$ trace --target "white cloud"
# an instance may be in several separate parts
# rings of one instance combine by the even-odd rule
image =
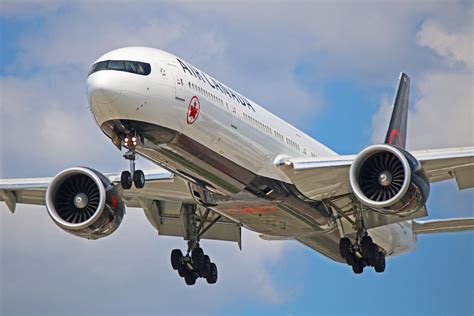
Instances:
[[[473,65],[473,40],[472,23],[468,23],[466,30],[462,33],[457,33],[447,32],[439,25],[435,21],[429,21],[424,22],[417,36],[417,40],[420,45],[433,49],[436,53],[452,62],[462,62],[468,67],[472,69]]]
[[[77,238],[64,232],[53,224],[43,207],[33,206],[21,206],[13,216],[2,203],[0,207],[0,265],[2,313],[34,313],[63,314],[73,303],[75,314],[115,314],[119,310],[125,314],[140,314],[155,311],[161,314],[174,314],[179,310],[187,314],[183,301],[198,314],[217,313],[223,304],[230,304],[250,295],[256,303],[281,304],[285,301],[287,293],[278,287],[269,273],[270,267],[279,261],[288,243],[263,241],[255,234],[247,231],[243,235],[243,252],[239,251],[237,245],[222,242],[202,241],[202,245],[213,261],[217,263],[219,271],[219,282],[213,286],[206,285],[205,280],[199,279],[194,287],[187,287],[171,268],[169,257],[172,248],[185,248],[185,241],[180,238],[160,237],[148,223],[140,209],[129,209],[120,228],[111,236],[94,241]],[[29,298],[29,304],[19,304],[24,296]],[[82,304],[75,301],[77,297],[81,297]]]
[[[50,176],[65,168],[74,165],[92,164],[94,166],[110,164],[110,158],[100,163],[95,162],[101,157],[114,156],[109,154],[113,148],[96,126],[87,108],[84,93],[84,87],[75,80],[70,80],[59,72],[54,80],[49,80],[46,75],[29,78],[1,78],[2,93],[0,99],[2,106],[2,125],[0,129],[5,137],[1,148],[2,160],[2,168],[1,172],[4,177]],[[113,161],[120,161],[120,154],[116,152],[116,157]],[[67,82],[67,85],[57,83],[57,79]],[[101,138],[103,143],[96,141]]]
[[[389,97],[384,97],[378,110],[372,119],[372,143],[376,144],[384,142],[388,126],[390,121],[390,117],[392,110],[392,101],[387,98]]]
[[[54,11],[61,7],[65,1],[51,0],[36,1],[34,0],[2,0],[0,7],[0,14],[5,17],[12,18],[27,18],[33,15],[44,14]]]
[[[474,142],[473,124],[474,120],[473,75],[473,35],[472,22],[470,21],[455,32],[448,32],[435,21],[429,20],[423,23],[416,37],[419,45],[429,48],[438,55],[437,60],[440,65],[438,69],[426,71],[421,75],[412,80],[411,99],[412,108],[409,114],[407,143],[409,148],[420,149],[461,146],[472,146]],[[380,142],[380,135],[384,135],[391,112],[391,105],[385,96],[373,121],[372,128],[372,139]],[[443,62],[449,66],[447,68],[442,66]]]
[[[450,73],[438,73],[427,74],[421,78],[420,82],[415,86],[419,91],[420,96],[414,107],[414,112],[410,113],[409,128],[409,144],[411,148],[422,149],[437,148],[459,146],[470,146],[474,145],[474,135],[473,130],[474,114],[473,87],[472,72]]]
[[[119,153],[99,130],[88,112],[85,97],[85,76],[90,65],[102,53],[121,46],[144,45],[172,51],[253,99],[300,125],[310,124],[323,103],[319,98],[320,86],[329,78],[344,76],[369,85],[391,82],[395,73],[408,69],[423,73],[414,84],[415,106],[411,115],[410,132],[410,146],[455,145],[468,142],[469,125],[472,136],[472,69],[459,73],[459,64],[473,65],[465,49],[458,49],[466,39],[472,43],[472,28],[465,33],[451,32],[445,21],[467,21],[460,3],[405,2],[381,2],[364,5],[349,2],[334,4],[330,2],[283,2],[270,6],[266,3],[222,4],[214,2],[201,3],[147,2],[146,7],[136,2],[85,1],[76,3],[2,1],[2,16],[25,18],[40,13],[46,20],[38,29],[21,37],[21,50],[10,70],[19,76],[1,78],[2,172],[10,176],[45,176],[74,165],[89,165],[103,171],[115,171],[127,167]],[[187,288],[168,265],[170,248],[184,248],[184,242],[177,238],[156,238],[156,234],[143,218],[130,210],[122,226],[113,236],[93,242],[70,236],[54,226],[43,207],[18,207],[16,215],[10,215],[3,202],[0,206],[1,226],[1,297],[13,309],[31,308],[30,313],[42,314],[67,312],[67,304],[78,304],[73,299],[80,297],[99,310],[91,311],[83,304],[77,312],[105,314],[112,312],[106,305],[119,304],[123,313],[138,314],[153,311],[170,314],[187,302],[202,314],[218,311],[217,303],[233,302],[240,297],[250,297],[269,304],[282,304],[287,298],[271,273],[271,267],[279,262],[293,243],[265,242],[252,233],[244,233],[244,251],[239,253],[236,246],[218,242],[205,242],[205,248],[219,265],[221,276],[215,288],[199,283],[197,289]],[[377,141],[385,132],[391,97],[383,99],[381,110],[374,119]],[[426,47],[452,62],[456,68],[441,72],[426,56]],[[313,67],[311,90],[299,82],[293,71],[301,63]],[[416,26],[427,16],[444,23],[426,22],[415,37]],[[5,141],[5,135],[14,135],[15,142]],[[24,305],[24,296],[32,301]],[[67,303],[57,302],[59,296]]]
[[[145,12],[141,4],[122,2],[118,6],[106,2],[93,2],[83,1],[68,7],[61,7],[62,14],[51,14],[40,31],[23,37],[21,41],[22,53],[13,68],[50,67],[77,65],[83,76],[93,60],[103,53],[114,48],[130,45],[142,45],[168,49],[174,52],[277,113],[287,115],[288,106],[292,108],[288,120],[308,125],[319,112],[323,103],[317,96],[322,90],[321,86],[327,78],[338,76],[353,78],[369,83],[391,80],[393,73],[405,68],[416,68],[421,55],[414,50],[414,43],[410,37],[421,14],[431,14],[444,5],[423,3],[407,5],[389,2],[362,6],[348,2],[342,4],[301,2],[297,3],[283,2],[273,6],[262,3],[253,3],[249,6],[232,3],[178,3],[170,10],[169,2],[147,3]],[[301,62],[315,67],[314,81],[311,87],[306,87],[297,81],[294,70]],[[212,20],[206,17],[212,13]],[[284,88],[286,93],[278,93]]]

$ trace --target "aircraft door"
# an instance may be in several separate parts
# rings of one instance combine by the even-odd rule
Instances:
[[[185,95],[184,86],[185,82],[183,78],[183,75],[178,73],[175,68],[174,70],[175,86],[175,98],[182,101],[185,101]]]
[[[238,115],[237,111],[238,109],[233,105],[231,105],[231,114],[230,112],[231,118],[231,127],[236,130],[238,129]]]

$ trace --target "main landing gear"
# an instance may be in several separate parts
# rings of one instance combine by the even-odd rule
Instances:
[[[218,272],[216,264],[212,262],[209,256],[204,253],[203,249],[199,246],[199,242],[202,235],[220,219],[220,215],[216,216],[205,228],[204,225],[210,213],[208,208],[203,215],[198,217],[195,211],[195,207],[193,207],[192,212],[186,216],[186,220],[188,229],[188,249],[186,255],[183,255],[182,251],[178,249],[171,250],[171,264],[173,269],[177,271],[180,277],[184,278],[186,285],[194,285],[197,279],[201,277],[206,279],[207,283],[214,284],[217,282]],[[197,222],[199,219],[199,225]]]
[[[188,253],[184,256],[180,249],[173,249],[171,253],[171,263],[174,270],[177,270],[180,277],[184,278],[186,285],[194,285],[196,281],[199,277],[205,278],[209,284],[214,284],[217,282],[218,272],[216,264],[211,261],[209,256],[204,254],[203,249],[198,246],[190,252],[188,247]]]
[[[352,243],[351,239],[345,236],[340,221],[337,216],[341,211],[337,212],[337,208],[333,204],[333,211],[337,221],[339,230],[341,237],[339,244],[339,249],[341,257],[345,259],[348,265],[350,265],[355,274],[361,274],[366,266],[374,267],[374,270],[378,273],[384,272],[385,268],[385,252],[381,247],[374,243],[372,239],[368,234],[363,221],[362,210],[359,204],[355,203],[354,206],[356,213],[356,219],[353,223],[353,227],[357,231],[355,243]]]
[[[122,156],[126,159],[130,161],[130,171],[123,171],[121,174],[121,185],[123,189],[127,190],[131,188],[133,183],[137,189],[143,188],[145,184],[145,176],[142,170],[135,170],[135,162],[138,158],[136,155],[135,150],[139,137],[134,132],[133,134],[126,136],[123,141],[124,146],[130,149]]]
[[[367,235],[363,235],[354,245],[348,237],[341,238],[339,245],[340,254],[352,268],[355,274],[361,274],[366,266],[370,266],[374,267],[374,270],[379,273],[384,272],[385,268],[385,254],[379,246],[373,242],[371,237]]]

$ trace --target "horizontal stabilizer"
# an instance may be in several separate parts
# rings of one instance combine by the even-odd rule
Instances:
[[[428,221],[413,221],[413,232],[416,234],[429,234],[434,233],[453,232],[457,232],[470,230],[474,230],[474,218],[459,218],[457,219],[436,220]]]

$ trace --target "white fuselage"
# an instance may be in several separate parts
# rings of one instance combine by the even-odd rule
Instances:
[[[286,122],[266,110],[254,102],[183,60],[169,53],[157,49],[138,47],[131,47],[112,51],[100,57],[96,62],[107,60],[131,60],[149,63],[151,67],[150,75],[139,75],[123,71],[104,70],[93,73],[88,77],[88,95],[92,113],[100,127],[111,137],[111,127],[104,127],[108,122],[121,121],[131,121],[161,127],[185,136],[201,146],[190,156],[181,155],[180,151],[162,141],[167,153],[155,154],[153,150],[158,149],[157,142],[149,142],[150,136],[145,139],[140,153],[172,171],[185,170],[184,174],[193,176],[213,185],[217,192],[224,194],[234,194],[250,185],[243,180],[234,182],[230,180],[222,185],[212,177],[227,177],[228,173],[214,172],[212,164],[195,166],[178,165],[171,152],[190,161],[198,160],[202,152],[209,150],[224,164],[228,163],[237,166],[262,179],[271,179],[291,185],[290,179],[275,165],[275,161],[283,156],[294,157],[321,157],[336,156],[336,153]],[[385,226],[371,230],[374,239],[390,254],[394,255],[414,248],[415,240],[408,223]],[[228,216],[240,221],[247,227],[262,233],[272,235],[283,235],[280,231],[261,226],[251,212],[241,216],[230,211],[236,205],[221,209]],[[313,227],[301,223],[297,220],[291,221],[290,215],[285,215],[283,209],[281,215],[292,224],[295,230],[286,230],[291,237],[310,236],[314,231]],[[321,249],[322,253],[333,258],[331,249]],[[200,106],[196,109],[191,109],[196,98]],[[339,239],[337,232],[332,231],[333,239]],[[203,171],[198,168],[209,170],[209,176]],[[253,201],[260,205],[262,201]]]

